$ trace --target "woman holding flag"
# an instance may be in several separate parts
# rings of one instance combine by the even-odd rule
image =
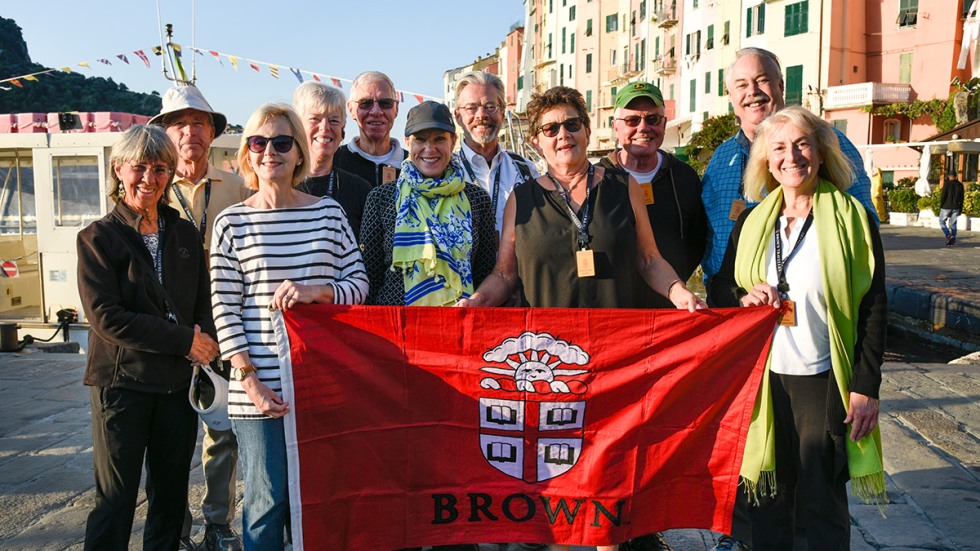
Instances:
[[[733,534],[756,550],[793,549],[797,503],[809,549],[849,549],[850,524],[845,484],[850,478],[854,495],[880,504],[885,496],[878,418],[878,401],[887,317],[883,251],[876,223],[866,210],[843,190],[852,180],[852,169],[841,151],[831,125],[801,107],[787,107],[759,126],[745,173],[745,188],[749,199],[762,202],[738,217],[721,270],[710,282],[708,293],[712,303],[720,306],[771,306],[785,309],[774,335],[769,361],[751,423],[741,471],[742,482]]]

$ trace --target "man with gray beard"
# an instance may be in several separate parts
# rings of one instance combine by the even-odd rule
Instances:
[[[466,179],[482,187],[490,195],[495,215],[495,227],[499,236],[505,204],[515,186],[537,178],[539,174],[533,164],[520,155],[501,149],[498,142],[498,135],[503,123],[506,101],[503,83],[497,76],[481,71],[471,71],[462,75],[455,86],[455,117],[464,134],[460,150],[454,154],[466,172]]]

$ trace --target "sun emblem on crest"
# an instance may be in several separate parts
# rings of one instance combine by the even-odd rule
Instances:
[[[556,338],[547,333],[536,334],[531,332],[526,332],[515,338],[509,338],[483,355],[485,361],[505,364],[507,367],[483,366],[481,370],[501,377],[485,377],[480,382],[481,387],[487,389],[517,391],[535,393],[568,393],[581,394],[585,392],[587,384],[572,377],[587,373],[586,369],[571,369],[558,367],[564,365],[585,366],[590,360],[589,354],[577,346]]]

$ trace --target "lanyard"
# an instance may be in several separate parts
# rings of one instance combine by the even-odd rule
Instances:
[[[560,186],[555,178],[549,172],[547,175],[555,187],[555,191],[559,193],[563,199],[566,210],[577,231],[577,239],[580,250],[588,250],[588,246],[591,241],[591,237],[588,232],[588,228],[591,221],[590,195],[592,187],[594,175],[594,166],[590,164],[588,172],[588,177],[586,185],[586,195],[582,210],[583,214],[581,220],[571,208],[571,204],[570,191],[566,191]]]
[[[205,239],[206,232],[207,214],[206,210],[209,203],[211,188],[211,181],[208,177],[205,181],[205,196],[204,207],[199,227],[199,234],[203,243]],[[185,213],[189,221],[194,222],[194,216],[191,209],[179,188],[175,183],[172,186],[174,193]]]
[[[496,221],[500,186],[500,176],[502,168],[501,164],[498,162],[498,169],[495,176],[492,191],[492,210]],[[464,153],[460,150],[460,157],[465,169],[473,183],[479,183],[474,171]]]
[[[332,169],[328,176],[327,195],[332,198],[335,198],[335,171],[336,170]]]
[[[775,259],[778,278],[777,290],[781,293],[783,299],[787,299],[786,295],[790,289],[785,274],[785,268],[798,249],[813,221],[813,214],[811,210],[806,219],[794,246],[784,261],[782,251],[782,238],[780,234],[780,222],[777,217],[775,224]]]

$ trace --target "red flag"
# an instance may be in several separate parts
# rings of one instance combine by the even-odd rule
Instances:
[[[339,79],[331,77],[331,80],[334,86],[340,88],[342,88],[342,85]]]
[[[254,69],[255,71],[260,72],[260,69],[258,65],[254,63],[249,63],[250,67]]]
[[[147,55],[142,51],[144,50],[138,50],[134,52],[145,64],[147,68],[151,68],[150,62]]]
[[[424,97],[420,94],[414,94],[415,99],[419,102],[417,103],[423,103],[424,101]]]
[[[293,413],[287,416],[287,449],[299,449],[288,457],[294,549],[392,549],[430,545],[502,541],[608,544],[670,528],[702,528],[729,533],[745,437],[778,311],[768,307],[702,311],[640,310],[348,307],[314,305],[297,308],[276,321],[283,367],[286,398]]]
[[[18,87],[23,87],[22,83],[17,79],[9,79],[8,82]]]
[[[313,79],[317,82],[321,82],[321,80],[319,76],[315,73],[312,73]]]

